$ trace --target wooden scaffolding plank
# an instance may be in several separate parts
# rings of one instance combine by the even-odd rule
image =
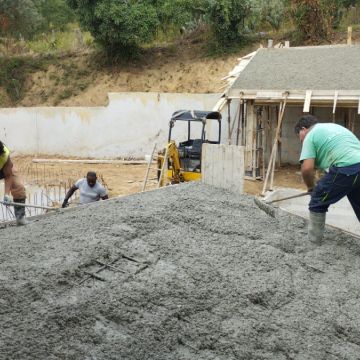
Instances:
[[[308,113],[310,110],[311,98],[312,94],[312,90],[307,90],[305,96],[305,98],[303,110],[304,113]]]
[[[144,192],[146,188],[147,183],[151,166],[153,159],[154,154],[156,150],[157,144],[155,143],[152,151],[151,156],[148,163],[148,167],[147,168],[145,177],[142,189],[142,192]]]
[[[334,95],[333,110],[333,114],[335,114],[336,110],[337,103],[338,99],[339,92],[337,91],[336,90]]]

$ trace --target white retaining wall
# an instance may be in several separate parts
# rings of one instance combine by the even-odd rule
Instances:
[[[13,154],[24,155],[42,154],[81,157],[108,158],[119,158],[124,157],[141,158],[150,153],[155,142],[162,148],[167,142],[169,120],[174,111],[183,109],[206,110],[212,110],[220,95],[216,94],[125,93],[109,93],[109,105],[105,107],[50,107],[12,108],[0,109],[0,138],[11,150]]]

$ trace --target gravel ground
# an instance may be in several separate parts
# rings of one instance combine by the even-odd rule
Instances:
[[[285,214],[274,220],[256,207],[251,196],[239,195],[197,183],[192,183],[98,203],[44,218],[21,228],[11,227],[0,229],[0,359],[142,359],[280,359],[360,359],[360,256],[360,246],[354,238],[327,229],[325,245],[315,248],[306,243],[306,225],[302,219]],[[97,273],[98,279],[91,278],[85,273],[93,273],[102,266],[95,261],[112,262],[114,267]],[[121,256],[134,258],[138,263]]]

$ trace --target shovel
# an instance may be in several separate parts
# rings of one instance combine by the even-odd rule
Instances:
[[[273,217],[276,217],[276,208],[270,205],[271,204],[282,201],[301,197],[308,195],[312,193],[307,191],[302,193],[282,198],[266,202],[266,201],[259,199],[261,198],[255,197],[254,200],[255,204],[262,210],[269,215]]]

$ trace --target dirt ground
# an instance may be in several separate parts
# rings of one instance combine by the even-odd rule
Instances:
[[[270,360],[359,359],[360,350],[359,279],[360,275],[359,244],[353,238],[328,229],[324,246],[312,247],[306,242],[306,227],[303,219],[285,214],[275,219],[258,209],[250,196],[238,195],[198,183],[189,183],[58,212],[23,227],[8,227],[0,230],[0,359],[129,359]],[[103,263],[112,264],[100,271]]]
[[[23,177],[26,183],[36,182],[36,173],[38,173],[37,179],[44,185],[47,183],[52,183],[57,180],[72,183],[85,176],[88,171],[96,171],[99,179],[108,189],[110,197],[135,193],[141,190],[147,167],[145,164],[139,165],[103,164],[55,163],[37,164],[32,162],[34,157],[27,156],[25,157],[13,157],[14,164]],[[156,181],[149,180],[150,187]],[[45,183],[42,178],[45,172]],[[154,179],[155,173],[149,178]],[[46,158],[42,156],[41,158]]]
[[[65,181],[70,184],[85,176],[88,171],[96,171],[100,180],[108,188],[110,197],[125,195],[136,193],[141,191],[147,168],[146,164],[136,165],[108,164],[55,163],[37,164],[32,162],[34,157],[27,156],[25,157],[14,157],[13,162],[24,178],[27,183],[32,183],[36,178],[42,182],[43,173],[46,181],[41,184],[46,185],[53,183],[57,180]],[[279,187],[289,187],[301,189],[305,189],[299,171],[299,167],[293,166],[284,166],[275,171],[274,186]],[[262,190],[263,182],[259,181],[245,180],[244,191],[250,194],[259,194]],[[147,189],[155,188],[157,183],[155,170],[150,173]],[[47,158],[42,155],[41,158]]]

